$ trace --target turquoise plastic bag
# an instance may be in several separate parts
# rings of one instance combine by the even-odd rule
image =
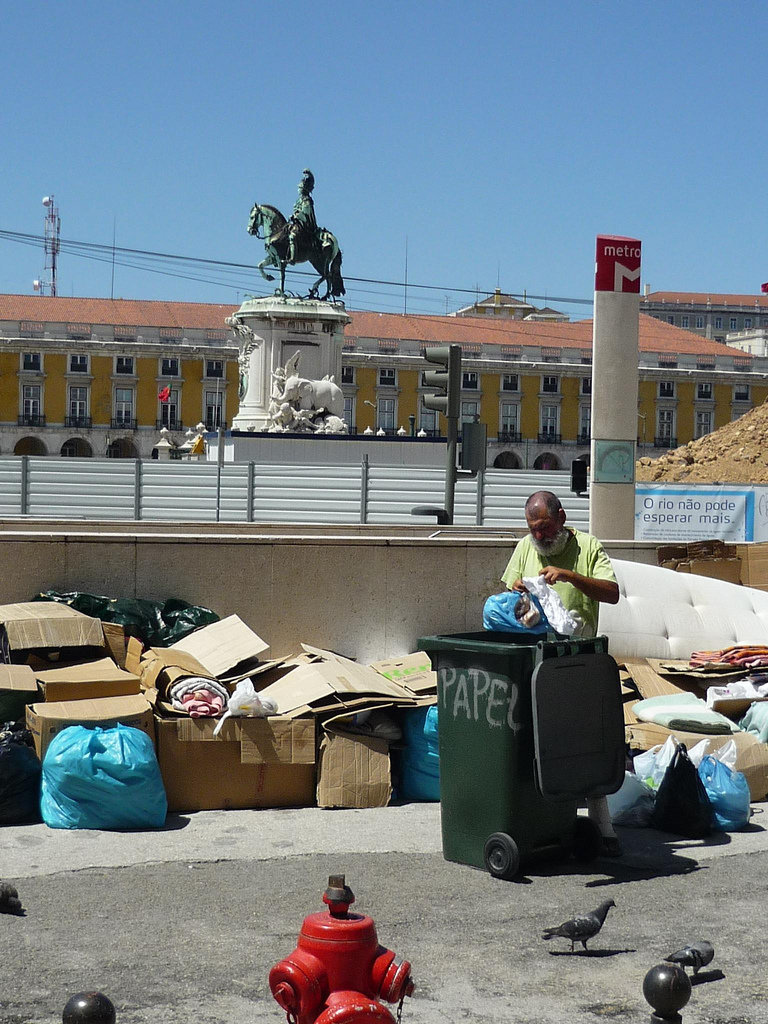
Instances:
[[[768,702],[755,702],[750,705],[748,710],[739,723],[742,729],[756,736],[760,742],[768,742]]]
[[[701,760],[698,770],[713,809],[714,817],[713,827],[720,831],[735,831],[744,828],[748,823],[750,815],[750,795],[747,781],[743,773],[731,770],[728,766],[710,755]]]
[[[167,798],[151,738],[139,729],[118,724],[108,729],[70,726],[54,737],[45,754],[42,771],[41,810],[43,821],[51,828],[119,830],[154,829],[164,827],[167,811]]]
[[[492,595],[486,600],[483,610],[483,628],[487,630],[510,632],[519,632],[531,634],[545,634],[553,631],[536,596],[532,594],[528,595],[542,617],[538,624],[530,628],[525,626],[515,617],[515,610],[522,594],[516,591],[508,591],[503,593]]]
[[[426,801],[440,801],[439,780],[438,719],[438,707],[434,705],[405,712],[403,736],[406,745],[402,752],[401,763],[400,795],[403,800]]]

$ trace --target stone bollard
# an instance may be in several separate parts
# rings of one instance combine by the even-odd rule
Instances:
[[[667,1024],[680,1024],[682,1018],[679,1012],[689,1001],[692,989],[691,983],[684,969],[675,964],[664,964],[656,965],[648,971],[643,982],[643,994],[646,1000],[654,1009],[651,1019],[652,1024],[663,1022]]]
[[[115,1008],[110,999],[100,992],[81,992],[71,997],[64,1008],[62,1018],[63,1024],[115,1024],[116,1018]]]

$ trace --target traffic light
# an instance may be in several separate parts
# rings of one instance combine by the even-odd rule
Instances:
[[[423,403],[426,408],[441,412],[449,419],[458,420],[460,413],[461,359],[461,347],[458,343],[424,349],[424,358],[430,362],[440,364],[444,369],[423,371],[423,386],[437,389],[437,394],[423,396]]]
[[[586,459],[577,459],[572,461],[571,466],[571,491],[578,495],[586,493],[588,489],[588,473],[589,467]]]

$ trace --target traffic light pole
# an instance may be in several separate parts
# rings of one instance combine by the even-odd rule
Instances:
[[[444,502],[444,507],[452,525],[454,520],[454,513],[455,491],[457,476],[458,423],[454,417],[446,417],[446,426],[447,442]]]

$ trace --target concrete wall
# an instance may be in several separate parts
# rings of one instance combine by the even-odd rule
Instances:
[[[499,581],[514,543],[510,536],[470,534],[457,528],[433,539],[424,536],[338,529],[323,536],[300,532],[273,534],[234,530],[215,533],[181,525],[160,533],[135,530],[131,524],[106,532],[79,527],[29,531],[8,526],[0,534],[4,570],[0,579],[0,603],[28,601],[40,590],[81,591],[117,597],[140,597],[163,601],[171,596],[211,608],[223,617],[235,612],[271,646],[271,656],[286,656],[299,650],[301,642],[332,649],[364,661],[411,652],[420,636],[480,629],[484,599],[503,588]],[[637,542],[611,542],[607,546],[611,556],[656,564],[655,544]]]

